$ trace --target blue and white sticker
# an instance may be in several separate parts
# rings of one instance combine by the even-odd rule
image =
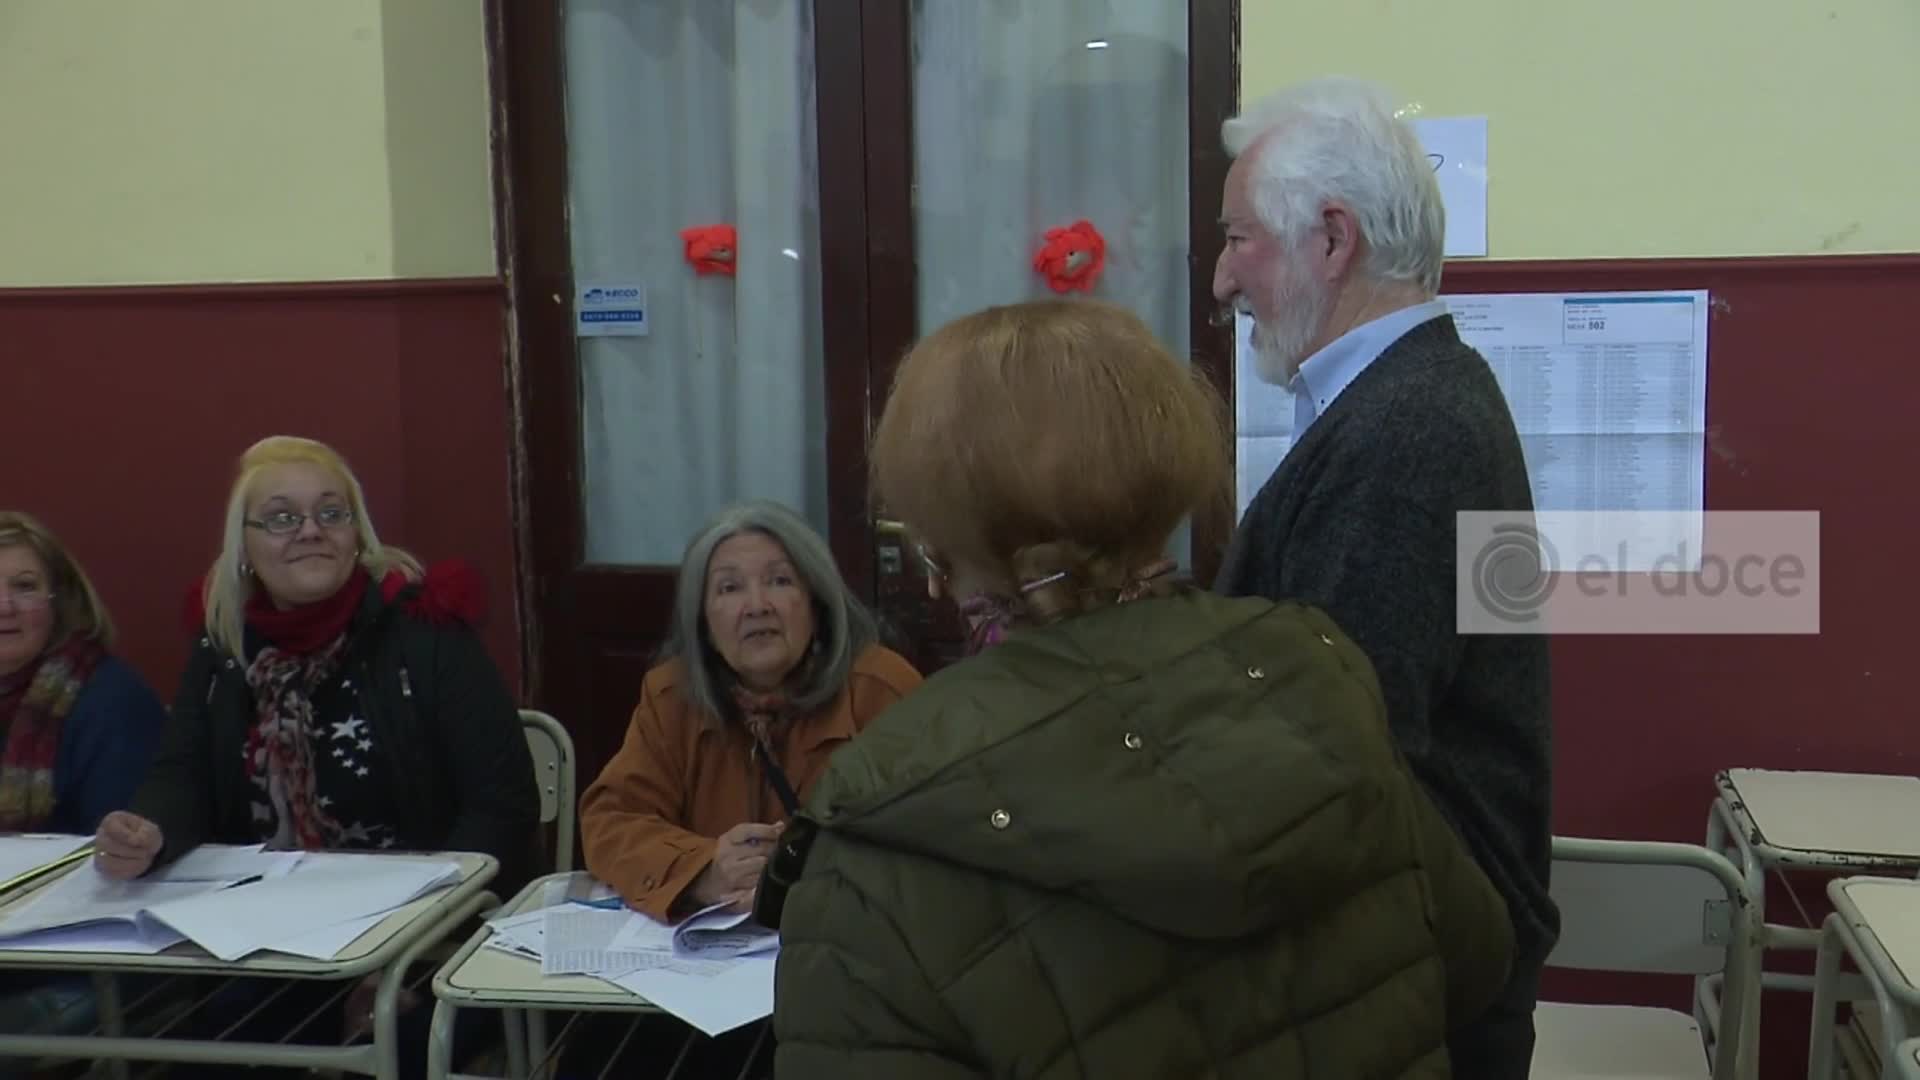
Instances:
[[[644,285],[634,282],[583,282],[578,285],[575,306],[577,335],[581,337],[622,336],[645,336],[650,332]]]

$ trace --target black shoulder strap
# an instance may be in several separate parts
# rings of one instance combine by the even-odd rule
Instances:
[[[790,821],[773,854],[766,863],[760,883],[755,893],[752,918],[758,925],[775,930],[779,928],[788,891],[800,879],[819,829],[818,824],[806,816],[796,816]]]
[[[788,818],[792,819],[800,813],[801,807],[798,797],[787,775],[774,758],[764,741],[757,736],[753,737],[753,753],[760,763],[765,777],[779,799]]]

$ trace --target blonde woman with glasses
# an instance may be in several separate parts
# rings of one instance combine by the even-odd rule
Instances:
[[[492,887],[509,896],[531,875],[538,850],[539,797],[515,699],[475,632],[480,590],[475,575],[459,562],[424,569],[412,555],[381,543],[354,472],[333,448],[308,439],[276,435],[254,445],[240,457],[222,528],[222,548],[201,586],[198,635],[176,697],[167,739],[129,811],[107,815],[96,836],[96,865],[111,877],[133,879],[205,843],[264,843],[275,849],[429,850],[485,853],[501,863]],[[349,999],[344,1025],[351,1031],[370,1017],[371,995]]]

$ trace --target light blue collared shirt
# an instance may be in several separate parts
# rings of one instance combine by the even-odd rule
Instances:
[[[1449,312],[1445,302],[1437,299],[1398,310],[1353,328],[1305,360],[1288,385],[1294,404],[1292,439],[1297,444],[1314,421],[1327,410],[1344,389],[1393,344],[1417,327]]]

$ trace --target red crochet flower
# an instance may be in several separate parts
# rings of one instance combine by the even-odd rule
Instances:
[[[737,248],[736,228],[728,223],[688,227],[681,231],[686,261],[701,275],[718,274],[734,277]]]
[[[1103,237],[1091,223],[1083,219],[1068,226],[1049,229],[1045,235],[1045,241],[1034,257],[1033,268],[1045,277],[1050,287],[1057,293],[1065,293],[1075,289],[1091,293],[1104,266],[1106,245]]]

